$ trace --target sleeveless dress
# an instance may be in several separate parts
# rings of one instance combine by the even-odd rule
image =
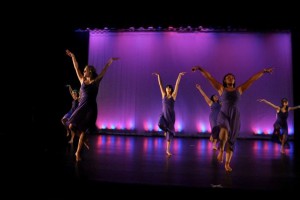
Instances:
[[[166,139],[170,141],[171,137],[175,136],[175,126],[174,128],[175,122],[175,112],[174,107],[175,101],[172,96],[171,98],[164,97],[162,100],[162,113],[161,113],[158,125],[165,133],[166,131]]]
[[[176,130],[175,129],[174,127],[175,123],[175,113],[174,106],[175,102],[173,98],[169,98],[165,97],[162,100],[162,112],[165,119],[167,123],[167,128],[172,131]]]
[[[224,127],[228,130],[229,134],[227,145],[231,145],[229,147],[231,151],[234,151],[234,145],[239,134],[240,128],[240,113],[239,109],[240,93],[236,90],[232,91],[228,91],[224,89],[224,90],[221,96],[220,95],[220,100],[222,103],[221,109],[219,113],[217,122],[219,127]]]
[[[217,102],[213,102],[211,106],[210,107],[211,111],[209,115],[209,119],[211,130],[212,137],[215,139],[218,139],[218,134],[220,129],[219,129],[217,122],[218,115],[220,111],[221,107],[221,104]]]
[[[88,85],[83,82],[81,85],[80,90],[80,99],[78,107],[75,110],[71,116],[68,122],[68,124],[72,124],[75,130],[81,132],[85,132],[91,129],[95,128],[96,121],[98,112],[97,107],[96,97],[97,97],[100,80],[99,82],[95,82],[91,84]]]
[[[287,121],[288,117],[288,111],[284,112],[283,112],[280,110],[276,115],[276,120],[273,126],[275,127],[273,128],[279,130],[279,134],[282,135],[286,134],[287,136],[288,132],[288,125]]]
[[[79,102],[80,101],[76,100],[73,99],[72,103],[72,107],[71,108],[63,117],[63,119],[69,119],[70,118],[72,114],[78,106]]]
[[[284,141],[284,145],[288,148],[290,148],[288,141],[288,125],[287,121],[289,113],[288,111],[284,112],[283,113],[281,109],[280,110],[276,115],[276,120],[274,124],[273,125],[274,129],[272,137],[272,140],[281,144],[283,137],[284,134],[286,136],[286,140]]]

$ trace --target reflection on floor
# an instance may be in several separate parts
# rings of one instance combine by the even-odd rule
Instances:
[[[237,141],[231,164],[233,171],[229,173],[225,171],[224,164],[218,163],[216,159],[218,151],[212,149],[212,145],[207,138],[174,138],[171,144],[171,151],[173,155],[169,158],[165,153],[165,139],[160,137],[103,135],[89,135],[90,150],[84,148],[82,154],[82,161],[76,163],[75,159],[76,141],[71,145],[66,143],[62,148],[51,148],[44,152],[42,165],[35,166],[42,169],[38,177],[39,181],[45,184],[44,193],[54,195],[56,190],[68,195],[70,190],[78,194],[102,194],[108,192],[112,195],[123,195],[117,191],[122,191],[130,194],[135,193],[139,190],[153,195],[159,191],[174,194],[180,193],[189,194],[214,193],[218,190],[218,194],[247,191],[249,195],[261,193],[263,194],[278,193],[278,191],[295,192],[299,185],[294,149],[294,143],[290,142],[285,154],[280,153],[280,144],[267,140],[251,140],[241,139]]]

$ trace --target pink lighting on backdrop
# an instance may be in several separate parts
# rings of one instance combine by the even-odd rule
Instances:
[[[291,33],[255,33],[197,32],[104,32],[98,33],[90,33],[89,42],[89,64],[96,66],[98,73],[110,57],[120,57],[120,60],[113,63],[100,84],[98,98],[98,112],[97,125],[99,129],[128,130],[133,130],[140,134],[146,131],[159,131],[157,123],[161,109],[161,96],[157,80],[151,72],[160,72],[164,84],[170,84],[174,85],[179,72],[183,71],[187,72],[182,78],[175,104],[176,118],[175,130],[183,134],[205,132],[211,132],[208,119],[210,110],[203,98],[195,88],[196,83],[200,84],[209,96],[216,93],[208,81],[199,73],[191,73],[191,67],[197,65],[201,65],[209,71],[215,78],[221,82],[223,77],[227,72],[235,73],[237,85],[241,84],[252,75],[262,69],[271,66],[275,68],[272,75],[265,75],[257,81],[242,95],[240,104],[241,116],[241,130],[240,137],[253,135],[253,132],[259,134],[271,134],[275,117],[274,109],[264,104],[257,102],[257,98],[266,98],[279,106],[281,97],[288,97],[290,105],[293,105],[291,38]],[[293,110],[289,115],[288,121],[290,134],[294,133]]]

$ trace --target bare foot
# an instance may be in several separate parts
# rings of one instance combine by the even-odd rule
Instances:
[[[281,147],[280,152],[283,154],[285,154],[285,151],[284,147]]]
[[[167,156],[172,156],[172,154],[171,153],[167,151],[167,153],[166,151]]]
[[[218,154],[217,159],[220,163],[223,163],[223,156],[224,150],[220,150]]]
[[[68,130],[66,136],[68,137],[70,134],[70,132]]]
[[[213,148],[213,150],[217,150],[218,149],[216,145],[214,143]]]
[[[68,144],[69,142],[69,144],[73,144],[73,139],[70,139],[72,140],[69,140]]]
[[[227,163],[226,162],[225,167],[226,172],[231,172],[232,170],[232,169],[229,165],[229,163]]]
[[[77,162],[81,161],[81,158],[79,154],[77,153],[75,153],[76,160]]]

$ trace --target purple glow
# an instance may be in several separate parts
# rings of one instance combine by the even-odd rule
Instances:
[[[210,126],[208,123],[205,124],[201,122],[200,122],[198,123],[197,124],[197,132],[208,132],[206,131],[210,132],[211,131]],[[205,128],[208,127],[210,128]]]
[[[159,154],[163,154],[165,152],[161,150],[164,149],[165,142],[163,138],[155,138],[155,139],[151,137],[150,136],[147,140],[143,140],[142,147],[143,145],[143,152],[147,154],[147,153],[151,153],[151,155]]]
[[[267,74],[253,84],[242,96],[240,105],[241,111],[241,130],[240,137],[251,135],[255,132],[271,134],[275,117],[276,111],[268,105],[255,101],[259,98],[265,98],[279,106],[281,97],[289,98],[289,105],[293,106],[291,39],[291,33],[232,33],[212,32],[206,33],[202,32],[194,33],[162,32],[110,32],[98,34],[90,33],[89,48],[89,63],[97,67],[97,72],[100,72],[104,65],[110,57],[121,57],[119,61],[114,62],[107,72],[100,85],[98,99],[98,112],[97,127],[102,128],[135,130],[141,133],[147,131],[159,131],[157,124],[161,110],[161,96],[156,77],[151,74],[159,71],[164,85],[169,84],[174,85],[179,72],[183,71],[188,72],[182,77],[175,105],[176,117],[175,131],[191,134],[210,131],[210,127],[208,118],[210,110],[203,98],[195,87],[196,82],[201,84],[204,90],[209,96],[216,93],[210,84],[199,72],[191,73],[192,66],[201,65],[211,73],[221,83],[223,76],[230,71],[236,75],[237,86],[246,81],[250,76],[264,68],[272,66],[275,70],[271,76]],[[289,134],[293,134],[294,127],[293,120],[293,111],[288,114]]]
[[[202,139],[198,140],[197,139],[195,146],[196,151],[195,152],[195,156],[197,156],[201,165],[201,161],[205,160],[205,158],[206,156],[213,157],[217,155],[215,150],[213,150],[212,144],[213,143],[208,140]]]
[[[170,148],[172,153],[173,152],[175,154],[179,154],[182,150],[182,140],[173,140],[172,145]]]
[[[269,141],[260,141],[258,140],[254,142],[252,148],[251,148],[257,158],[266,157],[270,157],[270,153],[272,153],[276,156],[282,155],[281,154],[280,149],[281,145],[280,144]],[[290,149],[287,149],[285,150],[287,155],[291,154],[292,155],[294,151],[293,143],[289,143],[290,145]]]

